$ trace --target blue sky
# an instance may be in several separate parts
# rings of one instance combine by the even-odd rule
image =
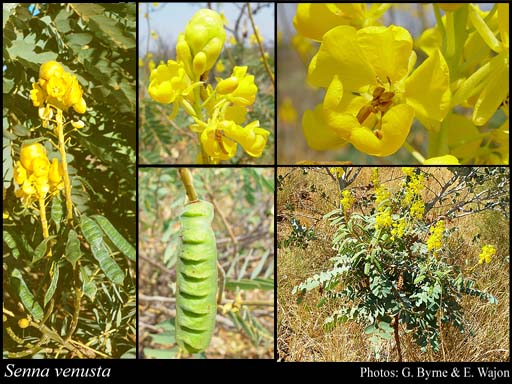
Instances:
[[[179,33],[183,31],[188,21],[197,10],[206,7],[206,3],[159,3],[156,8],[149,2],[150,29],[156,31],[160,37],[171,42],[173,47]],[[255,16],[255,21],[265,41],[274,41],[274,3],[271,6],[260,10]],[[141,3],[139,17],[139,52],[142,56],[146,50],[146,43],[148,34],[147,21],[143,16],[146,11],[146,3]],[[239,10],[234,3],[212,3],[213,9],[220,12],[223,11],[229,22],[228,27],[233,27]],[[150,47],[155,48],[154,40],[151,39]],[[247,27],[251,32],[250,22]]]

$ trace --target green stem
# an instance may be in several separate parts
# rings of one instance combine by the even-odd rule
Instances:
[[[65,191],[66,209],[67,213],[66,218],[69,223],[73,218],[73,214],[71,192],[71,185],[68,170],[67,157],[66,152],[64,135],[63,112],[57,107],[56,119],[58,134],[58,145],[62,163],[62,167],[64,183]]]
[[[425,160],[425,158],[410,144],[406,142],[404,142],[404,148],[409,151],[414,158],[420,163],[422,164]]]
[[[197,201],[198,201],[198,196],[196,191],[193,185],[193,180],[192,175],[189,169],[187,168],[180,168],[178,171],[179,173],[187,195],[190,204],[191,203]]]

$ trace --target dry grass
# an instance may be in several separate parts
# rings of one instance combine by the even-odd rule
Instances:
[[[331,248],[331,241],[334,230],[321,217],[332,210],[339,193],[337,186],[323,169],[310,169],[306,175],[298,168],[280,168],[278,174],[287,176],[277,196],[279,221],[278,226],[278,242],[287,238],[291,231],[290,218],[294,217],[308,227],[314,227],[317,238],[303,249],[299,247],[279,248],[277,265],[278,293],[278,359],[285,361],[375,361],[362,327],[354,322],[339,325],[327,334],[323,327],[324,319],[336,309],[336,303],[318,307],[320,292],[309,292],[300,305],[296,303],[297,296],[291,294],[292,288],[314,274],[331,267],[329,259],[336,254]],[[454,220],[451,225],[461,229],[450,237],[448,246],[455,255],[453,262],[461,266],[473,266],[477,260],[481,245],[488,243],[496,245],[498,251],[491,264],[478,266],[472,274],[478,288],[495,296],[499,300],[497,305],[471,297],[464,297],[463,302],[465,333],[460,333],[447,324],[442,327],[441,350],[437,353],[430,351],[422,353],[411,337],[401,328],[401,344],[404,361],[505,361],[509,360],[509,223],[503,216],[496,212],[487,212]],[[392,191],[398,190],[402,175],[401,168],[380,168],[380,180],[392,180],[385,184]],[[381,361],[397,361],[397,355],[394,342],[390,341],[382,346]],[[356,189],[366,185],[371,181],[371,168],[364,168],[351,187]],[[439,186],[431,178],[426,184],[424,196],[427,200],[439,191]],[[450,172],[443,168],[436,169],[430,168],[429,172],[441,181],[450,177]],[[478,232],[482,237],[476,245],[470,241]],[[443,214],[444,207],[430,213],[436,215]],[[316,190],[312,191],[311,185],[316,185]]]

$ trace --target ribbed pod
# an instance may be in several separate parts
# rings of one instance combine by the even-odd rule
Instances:
[[[195,353],[205,350],[209,344],[215,327],[216,307],[217,275],[217,254],[215,236],[211,226],[214,213],[214,209],[211,203],[204,201],[199,201],[187,205],[181,217],[182,248],[177,264],[177,290],[176,313],[176,341],[181,348],[191,353]]]

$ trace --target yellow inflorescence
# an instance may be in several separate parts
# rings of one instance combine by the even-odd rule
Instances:
[[[14,170],[14,180],[21,187],[15,191],[17,198],[20,198],[25,206],[29,206],[32,202],[36,201],[40,198],[45,198],[47,194],[54,194],[59,190],[63,188],[63,183],[62,178],[63,174],[61,166],[56,158],[52,159],[52,162],[49,161],[44,147],[39,143],[35,143],[22,146],[20,154],[20,161],[16,161],[16,166]]]
[[[172,103],[174,109],[169,118],[175,118],[180,105],[195,121],[189,128],[199,136],[203,155],[201,162],[217,163],[235,157],[239,144],[251,157],[261,157],[270,133],[259,125],[259,121],[253,121],[245,126],[247,108],[254,104],[259,89],[254,82],[254,76],[247,73],[248,66],[234,66],[231,74],[224,79],[218,78],[216,88],[206,82],[208,71],[214,67],[222,50],[226,36],[221,15],[211,9],[200,9],[191,19],[187,25],[184,32],[179,35],[176,47],[176,60],[170,60],[165,64],[161,64],[151,72],[148,90],[150,97],[161,103]],[[226,70],[220,60],[216,68],[218,73]]]
[[[86,110],[86,103],[83,97],[83,90],[78,82],[77,77],[65,71],[62,65],[55,61],[50,61],[41,65],[40,69],[38,82],[32,84],[33,89],[30,92],[30,97],[35,107],[42,107],[46,104],[52,105],[64,111],[68,110],[71,106],[78,113],[83,114]]]
[[[342,193],[341,205],[343,206],[344,211],[346,211],[350,209],[354,202],[355,201],[350,190],[344,190]]]
[[[490,263],[492,256],[496,254],[496,249],[494,246],[490,245],[485,245],[482,247],[482,251],[479,256],[479,264],[486,263]]]
[[[442,241],[445,228],[444,226],[444,222],[443,220],[439,220],[435,225],[430,228],[430,230],[429,230],[431,234],[427,240],[427,248],[430,252],[431,249],[435,253],[441,249],[443,245]]]

